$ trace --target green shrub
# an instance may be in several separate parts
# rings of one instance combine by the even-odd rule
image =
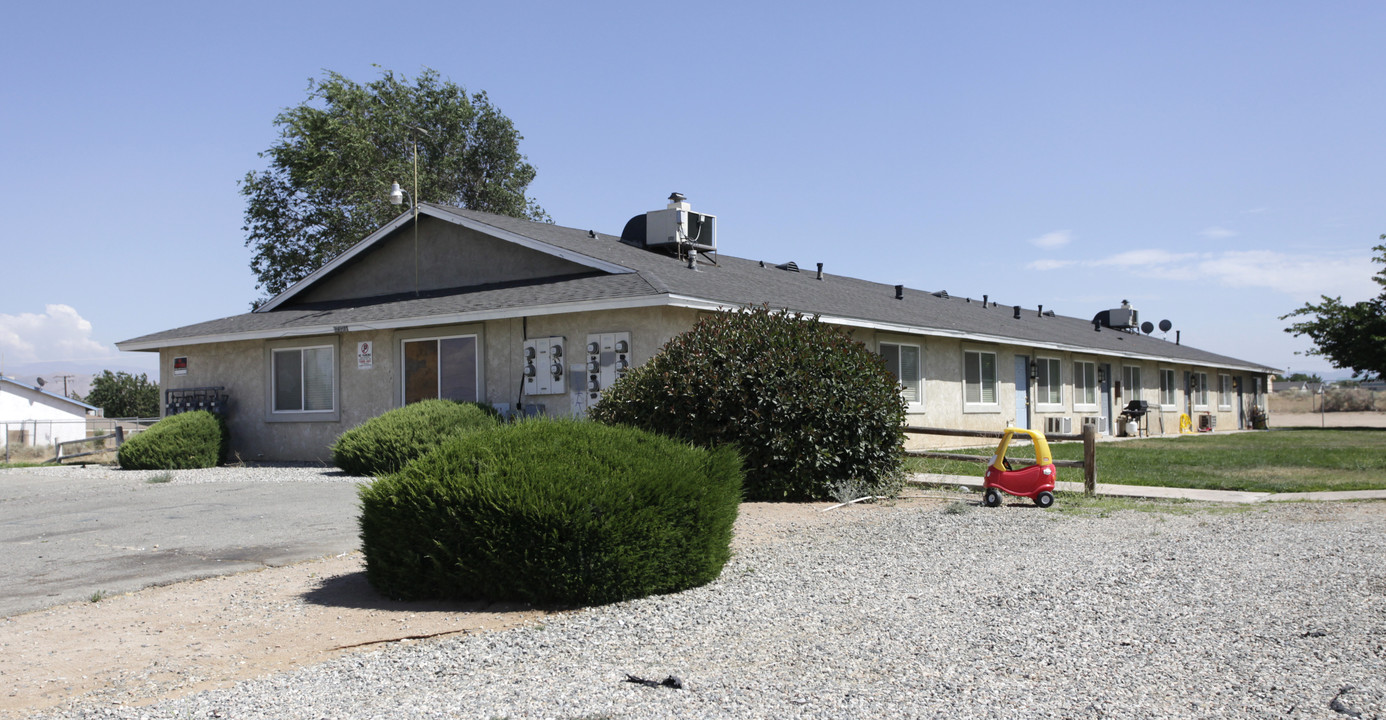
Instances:
[[[610,424],[629,424],[690,441],[703,447],[736,444],[744,459],[748,500],[793,501],[831,498],[834,486],[851,481],[871,495],[898,495],[905,406],[898,384],[877,355],[839,329],[803,315],[761,307],[710,316],[666,345],[661,353],[611,386],[590,413],[595,420]]]
[[[377,476],[395,472],[432,449],[453,435],[495,426],[500,415],[492,408],[475,403],[463,403],[434,399],[414,403],[384,413],[342,434],[332,446],[333,460],[337,467],[352,475]]]
[[[360,526],[368,580],[381,594],[398,599],[488,599],[576,605],[605,603],[693,587],[714,580],[729,557],[731,535],[741,493],[740,460],[731,449],[708,451],[632,428],[610,427],[590,422],[538,418],[455,437],[400,471],[362,488]]]
[[[194,411],[166,417],[125,441],[116,455],[121,469],[144,470],[162,470],[204,468],[216,466],[226,454],[228,443],[227,428],[221,417],[206,411]]]

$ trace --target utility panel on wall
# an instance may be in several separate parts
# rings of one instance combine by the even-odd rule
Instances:
[[[587,375],[587,397],[589,406],[599,400],[603,390],[625,375],[630,368],[630,332],[618,332],[588,335],[586,347],[587,359],[586,371]]]
[[[565,357],[564,350],[565,338],[560,336],[524,340],[523,361],[524,391],[526,395],[566,394],[567,390]]]

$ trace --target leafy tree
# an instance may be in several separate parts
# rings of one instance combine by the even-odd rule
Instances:
[[[522,137],[483,92],[471,93],[427,69],[412,82],[387,70],[379,79],[364,86],[329,70],[322,79],[310,79],[307,102],[279,113],[274,122],[281,134],[277,142],[259,157],[270,159],[270,169],[246,174],[240,191],[247,199],[243,228],[247,233],[246,245],[255,249],[251,264],[260,288],[275,296],[396,216],[401,209],[388,203],[387,195],[391,182],[398,182],[413,194],[414,144],[417,140],[418,200],[443,203],[515,217],[548,220],[547,214],[524,192],[537,173],[517,148]]]
[[[1383,292],[1376,298],[1349,305],[1343,304],[1340,297],[1321,296],[1323,301],[1317,305],[1309,303],[1279,319],[1283,320],[1293,317],[1311,318],[1292,324],[1285,332],[1309,337],[1316,346],[1305,354],[1321,355],[1329,359],[1335,367],[1352,369],[1356,376],[1365,378],[1386,376],[1386,267],[1373,276],[1372,280],[1383,287]],[[1373,259],[1386,266],[1386,244],[1373,247],[1377,254]],[[1380,238],[1386,241],[1386,233]]]
[[[159,414],[159,386],[149,381],[146,374],[135,376],[122,371],[115,373],[105,370],[93,379],[91,391],[84,400],[87,404],[102,408],[106,417],[118,418],[127,417],[153,417]]]
[[[1322,377],[1317,374],[1311,374],[1300,372],[1295,372],[1286,377],[1284,381],[1293,382],[1323,383]]]

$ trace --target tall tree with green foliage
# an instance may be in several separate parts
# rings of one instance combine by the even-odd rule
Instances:
[[[159,415],[159,386],[148,379],[146,374],[135,375],[122,371],[113,373],[107,369],[93,379],[91,390],[83,401],[89,404],[103,409],[105,417],[114,418],[145,417],[154,417]]]
[[[417,141],[418,200],[537,220],[549,220],[542,208],[524,193],[537,172],[519,151],[521,137],[510,120],[492,105],[484,92],[471,93],[428,68],[412,81],[385,70],[379,79],[363,86],[333,71],[309,82],[307,102],[279,113],[274,122],[281,134],[277,142],[259,156],[270,161],[270,169],[248,173],[240,185],[247,202],[244,218],[247,246],[256,250],[251,265],[261,288],[273,297],[399,214],[400,208],[389,204],[387,195],[392,182],[398,182],[413,195],[414,149]]]
[[[1308,304],[1280,318],[1302,317],[1309,318],[1292,325],[1284,331],[1299,336],[1308,336],[1316,347],[1305,354],[1326,356],[1337,368],[1351,368],[1359,378],[1386,377],[1386,267],[1371,278],[1384,289],[1376,298],[1349,305],[1343,304],[1340,297],[1322,296],[1322,303]],[[1377,254],[1373,259],[1386,266],[1386,244],[1373,247]],[[1379,238],[1386,241],[1386,233]]]

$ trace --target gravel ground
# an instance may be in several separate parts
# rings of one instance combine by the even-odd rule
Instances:
[[[831,523],[790,527],[778,538],[742,549],[714,584],[682,593],[555,615],[544,625],[447,639],[404,643],[174,701],[139,707],[75,707],[52,715],[63,718],[848,718],[1164,718],[1173,717],[1386,718],[1386,504],[1306,504],[1181,514],[1122,511],[1105,517],[1068,515],[1020,504],[951,514],[938,507],[850,507]],[[682,689],[626,683],[627,673],[657,681],[677,675]]]

